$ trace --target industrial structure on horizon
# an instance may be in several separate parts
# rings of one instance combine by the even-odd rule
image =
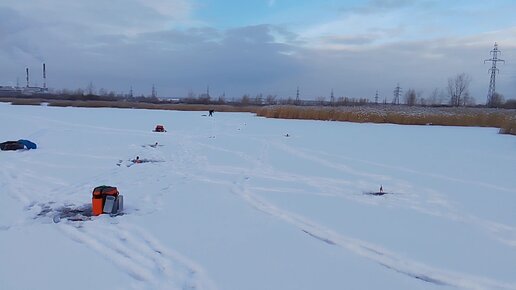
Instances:
[[[489,53],[491,53],[491,58],[484,61],[484,65],[487,62],[491,62],[492,66],[488,71],[490,74],[490,83],[487,96],[487,105],[492,105],[495,100],[494,99],[496,93],[496,73],[500,71],[497,67],[497,63],[500,62],[505,63],[505,60],[499,59],[498,56],[501,52],[498,48],[498,44],[495,42],[493,50]]]
[[[10,97],[23,95],[28,96],[40,94],[44,94],[48,93],[48,90],[46,80],[46,66],[43,62],[43,87],[35,86],[31,86],[30,81],[29,68],[26,68],[26,86],[19,86],[19,83],[15,86],[0,86],[0,97]]]

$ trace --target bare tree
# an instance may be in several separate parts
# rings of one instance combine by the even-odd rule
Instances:
[[[316,97],[315,101],[318,105],[322,105],[321,106],[325,104],[325,97],[319,96],[321,97]]]
[[[267,104],[272,105],[276,104],[276,96],[274,95],[269,94],[268,96],[267,94],[266,100]]]
[[[441,105],[443,101],[443,97],[444,93],[443,93],[442,89],[435,88],[431,93],[429,97],[428,96],[427,104],[430,105]]]
[[[90,82],[87,87],[86,90],[88,95],[94,95],[95,93],[95,88],[92,82],[90,80]]]
[[[196,98],[198,96],[191,90],[189,90],[187,94],[187,98],[192,99]]]
[[[75,95],[82,96],[84,95],[84,90],[81,88],[79,88],[75,90],[74,93]]]
[[[503,107],[507,109],[516,109],[516,99],[509,99],[504,103]]]
[[[472,106],[476,105],[476,100],[475,102],[474,96],[473,98],[470,94],[466,94],[464,98],[463,103],[464,106]]]
[[[504,103],[504,99],[503,95],[496,92],[492,95],[492,96],[487,104],[488,107],[497,108],[501,107]]]
[[[405,100],[405,104],[409,106],[413,106],[416,105],[417,97],[416,91],[413,89],[409,89],[405,94],[404,98]]]
[[[253,101],[255,105],[256,104],[259,105],[263,103],[263,94],[261,93],[259,94],[257,94],[254,99]]]
[[[198,96],[198,99],[199,103],[204,104],[209,104],[211,101],[211,96],[207,93],[203,93]]]
[[[466,102],[469,98],[469,86],[471,81],[471,77],[464,73],[459,74],[452,78],[449,78],[448,81],[447,91],[450,98],[450,106],[465,106]]]
[[[280,103],[286,105],[294,105],[295,103],[294,99],[293,98],[289,96],[286,100],[284,99],[281,100]]]
[[[244,94],[241,98],[240,103],[243,105],[249,105],[251,102],[251,98],[248,94]]]

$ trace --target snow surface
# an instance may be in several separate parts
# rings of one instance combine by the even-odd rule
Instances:
[[[190,112],[114,109],[65,108],[0,104],[0,141],[28,139],[38,143],[38,150],[0,152],[0,289],[295,289],[516,289],[516,137],[497,134],[497,129],[424,126],[407,126],[292,120],[264,119],[245,113],[215,113],[213,117],[200,116],[205,112]],[[104,215],[85,221],[73,221],[63,218],[56,224],[51,220],[64,209],[86,209],[90,206],[92,189],[100,185],[115,185],[124,196],[125,215],[113,217]],[[156,162],[129,165],[135,156]],[[388,195],[374,196],[363,193],[377,191],[381,184]],[[168,133],[152,133],[155,124],[163,124]]]

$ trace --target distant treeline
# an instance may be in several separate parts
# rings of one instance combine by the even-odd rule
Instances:
[[[233,98],[229,99],[224,96],[214,98],[206,94],[197,95],[190,92],[187,97],[176,99],[160,98],[153,96],[132,96],[117,94],[113,92],[98,94],[85,94],[82,90],[77,91],[64,90],[56,93],[50,93],[27,95],[9,96],[9,99],[17,100],[15,99],[56,100],[81,101],[133,102],[138,103],[163,104],[191,104],[214,105],[253,106],[287,105],[302,106],[320,106],[329,107],[352,106],[391,105],[429,107],[490,107],[508,109],[516,109],[516,99],[510,99],[505,102],[502,98],[490,106],[482,105],[476,105],[471,102],[465,102],[458,105],[455,105],[450,102],[442,102],[442,97],[440,100],[432,99],[416,98],[414,90],[409,90],[403,102],[399,103],[388,103],[385,101],[378,103],[365,98],[336,97],[328,100],[323,97],[318,97],[314,100],[306,100],[290,98],[279,98],[274,95],[270,95],[264,96],[260,94],[252,96],[246,94],[239,98]]]

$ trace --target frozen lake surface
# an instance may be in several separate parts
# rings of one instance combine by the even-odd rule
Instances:
[[[498,129],[395,125],[268,119],[245,113],[214,113],[213,117],[202,116],[205,112],[154,111],[148,110],[65,108],[0,104],[0,141],[27,139],[39,144],[37,150],[0,152],[0,261],[0,289],[207,289],[234,290],[293,289],[516,289],[516,137],[497,134]],[[68,220],[72,210],[88,212],[93,188],[100,185],[115,185],[124,196],[125,214],[115,217],[103,215],[80,221]],[[151,132],[157,124],[164,124],[167,133]],[[130,161],[137,156],[150,162],[132,165]],[[378,191],[381,185],[388,194],[379,196],[365,193]],[[58,224],[51,221],[57,215],[64,215]]]

